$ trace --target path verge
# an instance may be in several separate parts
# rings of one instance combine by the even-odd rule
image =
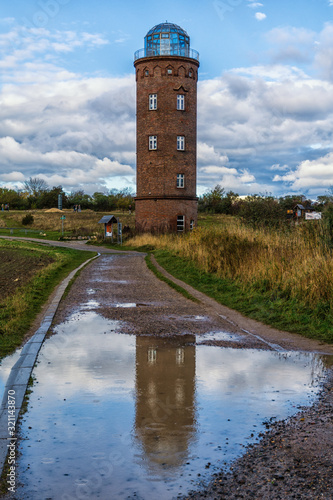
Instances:
[[[100,256],[97,255],[82,264],[68,275],[58,286],[38,328],[36,332],[24,346],[18,360],[12,368],[5,387],[3,399],[0,408],[0,475],[3,469],[8,451],[10,446],[14,446],[16,442],[15,431],[16,424],[23,404],[24,398],[31,374],[37,358],[40,349],[44,341],[46,335],[51,325],[61,299],[68,285],[79,270]]]

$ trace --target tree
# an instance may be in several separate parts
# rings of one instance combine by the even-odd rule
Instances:
[[[82,209],[86,209],[94,207],[93,206],[93,201],[91,196],[87,194],[85,194],[83,190],[79,190],[77,191],[71,192],[67,199],[69,205],[72,206],[76,205],[80,205]]]
[[[10,208],[15,209],[26,209],[29,207],[29,203],[24,193],[18,192],[12,189],[4,188],[0,188],[0,205],[3,204],[9,204]]]
[[[37,198],[36,204],[38,208],[51,208],[58,207],[58,196],[62,194],[62,199],[63,207],[67,206],[67,196],[63,190],[62,186],[56,186],[50,190],[42,191]]]
[[[45,180],[37,177],[34,178],[30,177],[29,180],[24,182],[24,189],[31,195],[36,198],[37,198],[40,193],[49,190],[48,185]]]
[[[216,185],[214,189],[208,191],[203,195],[199,201],[199,211],[205,211],[215,213],[221,213],[230,214],[232,210],[232,206],[234,202],[238,196],[238,194],[231,191],[225,194],[225,189],[220,185]]]
[[[278,226],[287,221],[287,216],[286,211],[275,198],[271,196],[251,195],[242,200],[239,205],[239,215],[244,222],[254,227]]]
[[[93,201],[94,209],[97,211],[107,211],[109,208],[108,197],[105,193],[99,192],[95,192],[93,195]]]

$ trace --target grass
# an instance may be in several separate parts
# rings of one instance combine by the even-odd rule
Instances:
[[[38,244],[27,242],[13,242],[0,240],[0,249],[12,250],[13,259],[17,259],[18,263],[22,258],[22,252],[32,252],[34,257],[39,256],[51,261],[41,268],[36,270],[27,282],[22,283],[18,280],[16,289],[10,294],[4,295],[4,299],[0,303],[0,358],[9,354],[15,350],[22,343],[24,336],[28,331],[37,315],[53,290],[71,271],[93,256],[92,252],[82,251],[77,251],[72,249],[51,247],[42,247]]]
[[[155,249],[154,254],[158,262],[170,273],[220,302],[248,316],[278,328],[333,343],[333,260],[331,251],[324,244],[324,228],[318,224],[305,224],[284,230],[257,230],[245,226],[233,217],[219,216],[219,223],[215,225],[207,221],[206,227],[202,227],[182,237],[169,235],[138,235],[126,244],[136,247]]]
[[[178,285],[163,275],[156,267],[152,262],[151,258],[151,254],[148,254],[145,258],[146,263],[148,268],[154,273],[157,278],[166,283],[172,288],[185,297],[190,300],[191,300],[196,303],[199,303],[200,301],[194,297],[188,292],[183,288]]]
[[[31,236],[43,239],[48,239],[57,240],[62,237],[62,225],[61,216],[67,217],[63,222],[64,237],[82,237],[93,236],[99,239],[103,239],[104,229],[104,224],[99,224],[99,220],[108,213],[94,212],[91,210],[85,210],[79,213],[66,209],[61,212],[49,212],[45,210],[20,211],[0,212],[0,234],[10,235],[10,228],[13,228],[13,235],[18,236]],[[126,226],[134,230],[135,215],[121,212],[114,212],[113,215],[118,218],[124,227]],[[28,213],[34,217],[33,223],[25,227],[22,223],[22,219]]]

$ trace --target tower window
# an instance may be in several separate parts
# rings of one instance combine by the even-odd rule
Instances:
[[[183,215],[179,215],[181,216],[177,216],[177,232],[184,232],[185,226],[185,216]]]
[[[157,136],[149,136],[149,150],[157,150]]]
[[[149,76],[149,70],[146,69],[145,72],[145,76]]]
[[[182,151],[186,150],[185,149],[185,137],[183,136],[177,136],[177,150]]]
[[[157,108],[157,94],[150,94],[149,97],[149,110],[156,110]]]
[[[185,110],[185,96],[183,95],[177,95],[177,110]]]
[[[173,71],[172,72],[172,68],[168,68],[167,70],[167,74],[172,75]]]
[[[183,174],[177,174],[177,188],[184,188],[185,186],[185,175]]]
[[[194,222],[193,218],[190,222],[190,230],[193,230],[194,228]]]

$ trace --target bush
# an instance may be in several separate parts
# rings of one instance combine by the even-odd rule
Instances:
[[[28,214],[23,217],[21,223],[22,221],[22,225],[29,225],[33,224],[34,220],[34,218],[32,214]]]

